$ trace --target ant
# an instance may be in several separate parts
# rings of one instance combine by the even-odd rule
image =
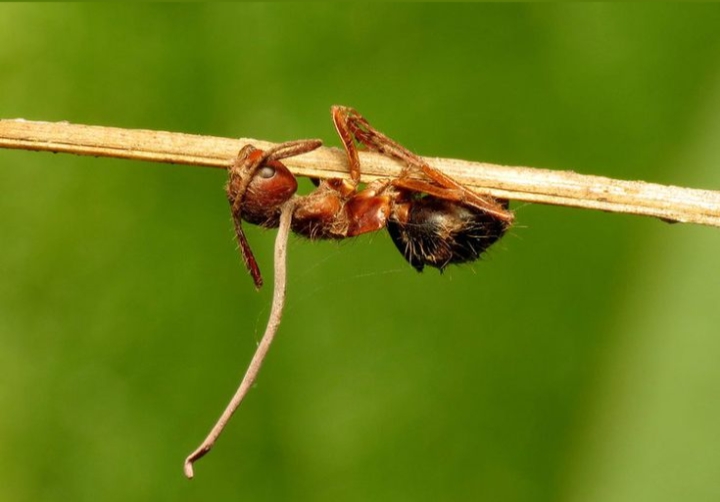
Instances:
[[[343,239],[386,228],[399,251],[416,270],[422,271],[425,265],[444,270],[448,265],[475,261],[490,246],[503,236],[514,219],[506,201],[476,194],[428,164],[421,158],[375,129],[355,109],[334,105],[331,110],[335,127],[342,141],[349,160],[350,179],[329,179],[321,182],[316,190],[308,195],[296,197],[291,230],[310,239]],[[277,228],[281,205],[294,196],[298,182],[280,159],[307,152],[320,146],[318,139],[283,143],[271,151],[264,152],[249,145],[242,150],[232,168],[226,189],[243,258],[258,289],[262,284],[262,279],[256,262],[242,230],[242,220],[268,228]],[[401,162],[404,166],[398,178],[371,182],[363,190],[359,188],[361,170],[356,142],[370,150],[380,153]]]
[[[285,259],[289,230],[311,239],[343,239],[386,228],[399,251],[416,270],[422,271],[426,265],[443,270],[449,265],[477,260],[486,249],[502,237],[514,220],[507,201],[476,194],[428,164],[423,159],[375,129],[356,111],[350,107],[333,106],[331,110],[334,124],[348,156],[350,179],[326,179],[319,183],[316,190],[306,196],[296,196],[297,180],[280,160],[315,150],[322,144],[320,140],[302,140],[283,143],[265,151],[246,144],[230,167],[226,191],[243,260],[259,290],[263,283],[261,273],[242,228],[242,221],[278,230],[275,247],[275,285],[270,316],[265,332],[236,393],[205,440],[185,461],[185,475],[193,478],[193,463],[208,453],[254,382],[279,326],[284,304],[286,276]],[[370,150],[387,156],[404,164],[398,178],[377,180],[360,187],[360,162],[356,143]]]

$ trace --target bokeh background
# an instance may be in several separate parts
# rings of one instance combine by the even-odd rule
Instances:
[[[518,225],[477,264],[418,274],[404,262],[384,232],[341,243],[292,241],[289,252],[289,303],[281,330],[255,388],[212,453],[199,463],[192,483],[182,476],[182,461],[204,436],[234,390],[264,328],[272,291],[256,293],[236,251],[221,170],[0,150],[0,501],[388,500],[617,501],[720,500],[720,230],[665,223],[647,218],[515,203]],[[333,103],[354,106],[380,129],[420,154],[547,168],[711,189],[720,189],[720,8],[716,5],[146,5],[0,5],[0,116],[282,141],[313,136],[338,146],[328,110]],[[264,270],[270,277],[274,232],[249,229],[249,238]]]

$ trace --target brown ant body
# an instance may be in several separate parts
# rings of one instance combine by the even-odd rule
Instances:
[[[420,272],[427,265],[443,270],[449,264],[473,261],[502,236],[514,219],[506,201],[476,194],[427,164],[420,158],[370,126],[364,118],[351,108],[335,106],[332,110],[333,119],[349,159],[350,180],[330,179],[320,182],[316,190],[305,196],[296,196],[297,180],[280,160],[314,150],[322,144],[319,140],[307,140],[284,143],[264,151],[248,145],[241,150],[231,167],[226,190],[243,259],[258,289],[262,284],[262,276],[242,229],[242,221],[278,230],[275,247],[275,283],[272,307],[266,329],[237,391],[204,441],[186,458],[184,468],[187,477],[194,477],[193,463],[208,453],[254,382],[279,326],[284,305],[286,278],[285,259],[289,230],[312,239],[343,239],[386,228],[395,244],[408,262]],[[403,163],[404,167],[397,178],[372,182],[360,189],[360,164],[356,143]]]
[[[420,272],[426,265],[442,270],[450,264],[476,261],[488,247],[501,238],[514,219],[506,201],[476,194],[427,164],[424,160],[373,128],[358,112],[351,108],[333,106],[332,117],[349,159],[350,180],[330,179],[322,181],[314,192],[296,199],[291,226],[293,232],[312,239],[343,239],[386,228],[396,246],[410,264]],[[242,150],[230,171],[227,191],[243,258],[258,288],[263,282],[257,264],[242,231],[241,220],[268,228],[277,227],[281,206],[296,194],[297,181],[280,159],[307,152],[321,145],[316,139],[282,144],[267,153],[248,145]],[[359,190],[361,170],[356,142],[370,150],[389,156],[405,165],[396,179],[374,181]]]

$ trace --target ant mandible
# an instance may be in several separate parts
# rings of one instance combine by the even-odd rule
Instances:
[[[509,210],[507,201],[476,194],[443,173],[427,164],[423,159],[375,129],[355,109],[334,105],[331,110],[334,124],[348,156],[350,179],[328,179],[321,182],[316,190],[305,196],[295,196],[298,181],[280,160],[316,149],[321,145],[320,140],[307,140],[284,143],[268,151],[259,150],[250,145],[242,149],[230,170],[226,190],[243,259],[258,289],[262,284],[262,275],[242,229],[242,220],[268,228],[277,228],[282,204],[295,197],[291,227],[294,232],[311,239],[343,239],[386,228],[399,251],[414,268],[421,272],[426,265],[442,270],[450,264],[458,264],[477,260],[485,250],[502,237],[512,223],[515,215]],[[356,144],[394,159],[404,165],[398,178],[373,181],[360,190],[361,168]]]

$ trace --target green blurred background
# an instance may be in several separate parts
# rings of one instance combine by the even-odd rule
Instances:
[[[720,495],[720,230],[669,224],[647,218],[515,203],[518,226],[478,264],[418,274],[404,262],[384,232],[342,243],[291,241],[288,305],[281,331],[256,386],[211,455],[199,462],[193,482],[182,477],[182,460],[205,435],[237,385],[266,322],[271,290],[256,293],[237,253],[220,170],[4,150],[0,160],[0,501],[314,500],[716,501]],[[720,188],[720,7],[716,5],[205,5],[114,5],[0,5],[0,116],[273,140],[317,137],[338,146],[328,111],[332,103],[355,106],[378,128],[421,154],[555,169],[705,188]],[[249,229],[249,238],[268,277],[274,232]]]

